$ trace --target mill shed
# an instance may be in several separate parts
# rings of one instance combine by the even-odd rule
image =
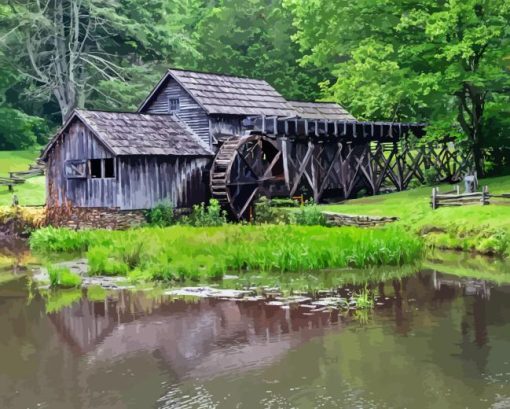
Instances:
[[[233,135],[241,135],[245,127],[246,119],[253,117],[295,117],[299,116],[295,107],[282,96],[277,90],[264,80],[232,76],[228,75],[170,69],[156,86],[139,108],[139,113],[167,114],[172,113],[180,120],[184,122],[206,143],[214,148],[227,138]]]
[[[207,184],[203,180],[205,171],[213,155],[208,146],[185,125],[169,115],[147,115],[143,114],[76,110],[43,152],[42,159],[47,162],[47,206],[58,207],[67,204],[80,208],[105,208],[123,210],[147,209],[163,201],[171,201],[176,207],[189,207],[208,198]]]

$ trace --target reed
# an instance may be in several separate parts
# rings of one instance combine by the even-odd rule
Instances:
[[[81,286],[82,281],[80,276],[71,272],[68,268],[60,266],[54,265],[49,265],[48,268],[48,273],[50,282],[50,286],[54,288],[76,288]]]
[[[348,267],[361,268],[372,266],[404,265],[419,260],[422,254],[422,243],[417,237],[397,227],[389,227],[380,229],[330,228],[319,226],[273,225],[252,226],[240,225],[226,225],[217,227],[205,227],[175,226],[164,228],[153,227],[124,231],[96,231],[74,232],[63,229],[44,229],[35,233],[31,240],[31,247],[41,252],[60,252],[82,250],[86,252],[92,274],[126,275],[137,280],[181,281],[186,279],[197,280],[205,278],[217,279],[227,272],[248,272],[252,271],[288,273],[293,272],[311,272]]]

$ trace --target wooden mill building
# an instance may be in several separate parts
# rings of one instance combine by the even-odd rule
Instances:
[[[225,139],[240,135],[253,128],[255,118],[302,118],[352,121],[356,120],[338,104],[288,101],[266,81],[232,76],[170,69],[142,103],[137,113],[108,112],[76,110],[46,147],[41,158],[47,162],[47,203],[49,207],[70,206],[76,208],[95,208],[117,210],[137,210],[150,208],[163,201],[169,201],[178,207],[188,207],[206,200],[210,196],[208,174],[212,159]]]

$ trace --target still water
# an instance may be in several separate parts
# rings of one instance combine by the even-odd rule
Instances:
[[[372,312],[347,314],[329,310],[311,313],[309,308],[295,306],[288,309],[267,305],[264,301],[250,302],[206,299],[177,299],[147,291],[119,291],[109,294],[105,300],[90,301],[85,293],[66,293],[68,307],[51,305],[36,291],[30,290],[29,279],[23,275],[0,283],[0,408],[63,408],[339,408],[510,408],[510,285],[463,278],[428,268],[406,278],[373,284],[380,301]]]

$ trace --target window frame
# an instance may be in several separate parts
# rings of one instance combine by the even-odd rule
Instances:
[[[73,160],[66,160],[64,163],[64,174],[67,180],[68,179],[87,179],[88,177],[88,161],[85,159],[77,159]],[[71,167],[80,166],[78,165],[83,165],[84,169],[83,168],[83,173],[71,174],[68,173],[68,169]]]
[[[106,158],[102,159],[102,178],[105,179],[115,179],[116,177],[116,163],[115,158]],[[108,160],[112,162],[112,176],[106,176],[106,161]]]
[[[180,98],[178,97],[169,97],[168,100],[168,110],[171,114],[180,112]],[[172,109],[172,102],[175,102],[176,108],[177,109]]]
[[[93,158],[88,160],[88,178],[93,179],[102,179],[103,177],[104,172],[103,171],[103,159],[99,158]],[[98,161],[99,165],[99,176],[93,176],[92,171],[92,163],[93,161],[97,163]]]

